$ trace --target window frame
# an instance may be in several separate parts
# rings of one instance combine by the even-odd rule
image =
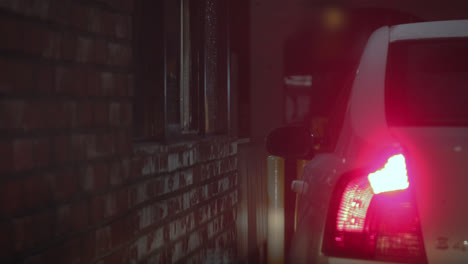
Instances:
[[[208,116],[219,109],[206,109],[207,83],[212,82],[207,76],[207,40],[206,33],[207,15],[206,5],[210,0],[164,0],[157,3],[147,0],[139,0],[139,9],[135,12],[147,17],[142,19],[135,15],[134,25],[135,29],[134,52],[136,58],[135,75],[136,97],[134,101],[134,141],[150,141],[169,142],[199,139],[207,135],[218,134],[229,134],[230,128],[230,72],[229,17],[223,18],[226,22],[222,28],[217,27],[216,38],[226,37],[222,41],[225,45],[217,45],[216,49],[222,57],[216,62],[219,67],[221,62],[225,71],[222,85],[214,84],[215,100],[219,101],[219,90],[226,89],[222,94],[226,97],[221,100],[226,101],[225,108],[225,127],[220,131],[208,131],[206,125]],[[160,36],[157,44],[153,37],[149,37],[156,45],[151,54],[158,54],[154,59],[145,57],[145,51],[141,51],[140,47],[151,49],[150,45],[145,43],[148,38],[154,31],[148,23],[158,23],[156,33]],[[150,15],[152,11],[145,10],[148,6],[157,9],[156,5],[161,9],[155,12],[161,16],[156,18]],[[184,31],[184,22],[190,20],[189,25],[197,28],[188,33]],[[223,15],[229,15],[229,2],[222,4]],[[170,20],[174,21],[174,14],[178,23],[175,27],[169,29]],[[215,15],[219,19],[222,8],[217,8]],[[185,46],[184,38],[190,38],[190,46]],[[190,59],[184,58],[188,48],[190,52]],[[190,10],[188,14],[185,8],[188,2]],[[181,67],[190,60],[188,68]],[[151,74],[152,69],[160,69],[160,72],[155,72]],[[227,33],[223,35],[219,34],[223,29]],[[178,31],[178,37],[174,34],[176,27]],[[153,98],[159,103],[151,103]],[[139,26],[145,28],[140,32]],[[169,76],[175,72],[176,76]],[[171,50],[175,46],[179,47]]]

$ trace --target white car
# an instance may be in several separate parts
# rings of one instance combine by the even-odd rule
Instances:
[[[316,153],[304,170],[302,179],[308,188],[301,196],[297,229],[292,242],[290,263],[468,263],[468,20],[456,20],[405,24],[380,28],[373,33],[368,41],[351,87],[343,93],[334,122],[339,125],[331,126],[337,134],[333,146],[328,152]],[[270,152],[287,157],[303,157],[312,149],[306,139],[302,130],[296,131],[292,128],[280,128],[269,139],[270,144],[283,145]]]

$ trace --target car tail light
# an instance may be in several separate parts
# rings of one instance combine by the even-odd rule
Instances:
[[[324,238],[323,250],[326,255],[332,256],[409,263],[426,263],[426,258],[418,214],[412,191],[409,183],[404,155],[399,154],[390,157],[384,166],[371,173],[363,173],[349,177],[338,185],[331,203],[326,230]]]
[[[408,189],[409,185],[405,159],[402,153],[391,157],[390,157],[384,167],[368,175],[368,179],[371,186],[374,194],[378,194],[380,193]]]

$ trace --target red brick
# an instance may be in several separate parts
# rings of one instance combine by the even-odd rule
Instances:
[[[12,70],[8,61],[1,59],[0,60],[0,72],[3,72],[0,76],[0,92],[11,92],[13,89]]]
[[[54,79],[55,69],[51,66],[41,64],[41,65],[37,66],[35,70],[35,75],[36,85],[35,89],[36,93],[41,94],[50,94],[54,89]]]
[[[50,31],[45,34],[44,39],[44,45],[42,53],[42,56],[46,58],[53,59],[59,59],[61,55],[61,47],[62,37],[59,32]]]
[[[100,84],[100,73],[93,71],[89,71],[87,74],[87,89],[88,95],[92,96],[96,96],[101,95],[100,92],[101,91]]]
[[[99,39],[94,42],[95,48],[94,46],[93,62],[99,64],[105,64],[107,60],[107,44],[106,40],[102,39]]]
[[[53,193],[54,199],[57,201],[61,201],[69,199],[76,194],[79,188],[79,184],[78,184],[76,172],[72,169],[64,169],[48,174],[47,179]]]
[[[94,188],[94,181],[95,183],[94,176],[94,168],[91,166],[87,166],[87,167],[80,170],[80,181],[82,190],[86,192],[92,191]]]
[[[108,44],[108,63],[109,65],[122,66],[129,66],[131,58],[131,51],[129,47],[125,45],[120,44],[112,42]]]
[[[121,124],[120,120],[121,109],[121,105],[118,103],[111,103],[109,106],[109,119],[110,123],[108,123],[112,126],[120,126]]]
[[[114,33],[115,21],[115,17],[113,14],[105,12],[104,12],[102,13],[101,14],[101,32],[104,34],[109,36],[113,34]]]
[[[89,218],[88,201],[78,201],[71,205],[72,217],[72,221],[71,225],[73,230],[81,230],[87,226],[89,222],[88,223]]]
[[[75,70],[73,75],[73,79],[75,80],[73,87],[72,85],[73,90],[72,93],[77,96],[85,96],[88,94],[87,87],[87,72],[84,70]]]
[[[59,24],[65,25],[69,25],[71,20],[71,1],[62,1],[52,0],[51,4],[49,8],[49,18],[53,21]]]
[[[15,237],[15,247],[17,251],[21,251],[25,249],[31,248],[47,241],[52,238],[52,231],[54,220],[51,213],[46,212],[15,219],[13,222]]]
[[[38,16],[43,19],[46,19],[50,17],[51,3],[50,1],[36,1],[36,7],[35,9]]]
[[[109,155],[115,154],[117,150],[117,146],[116,142],[117,138],[117,134],[115,133],[107,133],[105,137],[105,144],[106,144],[108,149]]]
[[[96,142],[96,152],[98,156],[106,156],[111,154],[111,150],[112,144],[106,136],[108,136],[105,134],[100,134],[102,135],[97,135]]]
[[[30,0],[28,1],[20,1],[18,10],[23,14],[30,16],[38,16],[43,18],[47,16],[49,7],[49,2],[47,1]]]
[[[104,197],[105,196],[101,195],[99,196],[93,197],[90,203],[90,223],[92,224],[96,224],[101,222],[105,218],[104,211],[104,206],[105,208],[104,201]]]
[[[88,20],[88,30],[92,32],[99,33],[101,30],[101,19],[102,15],[100,14],[103,12],[98,9],[92,8],[94,9],[90,9],[88,15],[89,15]]]
[[[86,30],[88,29],[89,9],[86,7],[78,3],[73,3],[72,9],[71,24],[76,27],[82,30]]]
[[[70,137],[66,136],[59,136],[54,138],[52,143],[53,147],[52,152],[52,159],[57,163],[64,163],[70,161],[71,157],[71,141]]]
[[[48,263],[68,263],[72,264],[81,263],[82,259],[81,254],[81,245],[82,243],[79,237],[78,239],[69,240],[60,245],[61,246],[51,248],[45,253]]]
[[[65,205],[59,207],[56,212],[55,236],[61,236],[66,233],[70,232],[72,230],[71,225],[71,221],[72,219],[70,205]]]
[[[122,124],[124,126],[130,126],[132,123],[133,111],[132,104],[130,103],[124,103],[122,104],[121,105],[121,111],[120,115]]]
[[[122,167],[120,161],[115,162],[111,163],[110,168],[110,172],[109,181],[110,185],[119,185],[123,182],[121,173],[121,169]]]
[[[10,255],[14,253],[15,249],[14,247],[15,243],[15,238],[13,230],[14,227],[12,223],[8,221],[7,223],[6,221],[0,223],[0,234],[2,234],[0,237],[0,248],[3,250],[0,250],[0,259],[1,259]]]
[[[114,95],[117,96],[126,96],[128,88],[127,87],[127,74],[114,74],[115,86],[115,91]]]
[[[29,169],[33,168],[34,163],[33,161],[33,157],[32,150],[33,152],[32,144],[32,140],[30,139],[18,139],[13,142],[14,162],[15,171],[16,170],[22,170]]]
[[[46,48],[45,45],[46,43],[47,31],[44,27],[36,25],[32,23],[28,23],[24,28],[24,40],[22,49],[26,52],[31,54],[34,55],[38,56],[42,55],[42,51]],[[34,45],[30,44],[34,43]]]
[[[34,90],[33,72],[33,68],[31,64],[24,63],[12,62],[10,66],[12,70],[11,75],[13,88],[12,92],[16,94],[22,94],[29,93]]]
[[[51,160],[51,149],[52,145],[51,140],[50,138],[42,138],[34,140],[33,145],[33,157],[35,165],[35,167],[45,167],[49,165]]]
[[[131,17],[127,17],[127,21],[128,33],[128,39],[133,39],[133,18]]]
[[[61,67],[60,68],[56,68],[55,75],[55,92],[59,94],[62,94],[69,95],[70,93],[73,89],[74,79],[71,70],[67,68]]]
[[[81,254],[83,261],[83,262],[87,263],[91,261],[96,255],[96,249],[95,244],[96,246],[96,241],[95,230],[91,232],[87,233],[82,236]]]
[[[86,158],[89,159],[93,159],[99,157],[98,153],[96,149],[96,135],[92,134],[91,135],[87,135],[85,140],[86,142]]]
[[[109,171],[108,164],[106,163],[100,163],[94,166],[94,185],[97,190],[100,190],[108,187],[109,185]]]
[[[123,132],[119,132],[118,134],[117,132],[115,139],[116,153],[119,154],[127,154],[131,152],[131,140],[128,133]]]
[[[131,73],[131,75],[128,75],[127,86],[127,95],[130,96],[134,96],[134,77]]]
[[[128,189],[120,189],[122,190],[118,191],[116,195],[117,207],[118,214],[121,214],[126,213],[129,208],[128,193]]]
[[[68,32],[65,32],[63,36],[62,42],[61,49],[62,58],[66,60],[74,60],[76,56],[77,52],[77,39],[76,35]]]
[[[27,52],[34,55],[41,55],[42,51],[43,51],[46,33],[45,29],[39,26],[37,26],[31,23],[24,27],[24,40],[22,49]],[[33,45],[31,44],[34,43]]]
[[[124,10],[130,12],[132,12],[134,7],[134,0],[120,0],[120,5],[123,11]]]
[[[93,112],[92,103],[90,102],[79,102],[81,103],[77,103],[77,127],[83,127],[87,128],[92,127],[94,121],[93,118],[94,117]]]
[[[9,182],[0,185],[0,214],[5,215],[9,215],[20,210],[24,207],[24,187],[22,181],[15,181]]]
[[[35,244],[32,238],[29,234],[30,229],[31,231],[31,227],[33,224],[33,220],[31,216],[27,216],[17,219],[15,219],[13,223],[14,225],[15,242],[15,250],[18,251],[22,251],[31,247]]]
[[[3,15],[0,19],[0,35],[9,37],[3,37],[0,43],[0,49],[15,50],[19,50],[23,45],[24,38],[23,37],[23,33],[24,23],[16,19],[7,18]]]
[[[109,106],[107,103],[101,102],[97,102],[94,106],[94,118],[95,126],[101,127],[106,126],[108,126],[109,122]]]
[[[114,217],[118,214],[117,200],[118,196],[116,192],[114,192],[104,196],[104,217],[107,219]]]
[[[135,179],[137,178],[142,177],[142,172],[145,165],[146,159],[145,157],[141,156],[137,156],[135,155],[132,159],[130,163],[130,167],[131,171],[129,175],[131,178]],[[153,171],[149,171],[148,173],[154,173]]]
[[[126,159],[121,162],[121,175],[123,182],[127,182],[130,176],[131,170],[131,161],[128,159]]]
[[[101,94],[105,96],[111,96],[115,95],[115,82],[113,74],[109,72],[104,72],[102,73],[101,74]]]
[[[74,102],[64,102],[62,105],[63,117],[65,118],[66,128],[75,127],[76,127],[76,120],[77,110],[76,103]]]
[[[77,40],[77,52],[76,59],[78,62],[82,62],[84,63],[92,61],[94,50],[94,40],[90,38],[80,37]]]
[[[55,223],[54,221],[55,219],[52,211],[45,211],[47,212],[42,212],[33,216],[33,220],[34,226],[32,227],[32,231],[30,231],[30,233],[34,238],[37,244],[43,243],[46,241],[51,239],[53,235],[53,230]]]
[[[121,139],[120,143],[124,145],[122,146],[120,146],[121,152],[125,154],[133,152],[132,151],[132,141],[131,134],[128,132],[124,132],[121,138]]]
[[[96,253],[99,255],[104,253],[110,249],[111,247],[111,239],[112,241],[111,234],[111,230],[110,226],[106,226],[96,231]]]
[[[106,256],[102,259],[100,260],[99,264],[119,264],[132,263],[130,259],[130,251],[128,247],[124,247],[116,252]]]
[[[166,153],[159,155],[159,163],[160,165],[159,170],[160,172],[164,172],[168,170],[168,154]]]
[[[158,195],[164,194],[164,184],[162,180],[161,179],[157,179],[146,183],[146,192],[149,198],[150,199],[155,197]]]
[[[42,107],[43,103],[34,101],[30,101],[26,103],[25,107],[25,111],[23,125],[23,129],[27,131],[29,131],[40,128],[44,127],[44,126],[46,122],[44,122],[45,117],[46,117],[43,112],[45,109]]]
[[[126,16],[120,15],[116,15],[114,18],[115,23],[114,32],[115,36],[116,36],[119,38],[128,38],[129,34],[129,30],[128,17]]]
[[[82,263],[81,248],[81,240],[79,239],[73,239],[65,244],[64,251],[61,255],[63,256],[64,260],[63,262],[58,262],[61,263],[66,263],[75,264]]]
[[[46,101],[42,106],[43,108],[42,110],[43,114],[48,118],[46,118],[42,120],[44,123],[44,127],[57,129],[55,128],[65,128],[67,127],[67,123],[68,121],[65,115],[63,108],[63,103],[59,101],[58,102],[54,101]]]
[[[0,157],[2,157],[2,162],[0,162],[0,174],[3,173],[11,172],[13,169],[13,144],[11,141],[7,140],[0,140]]]
[[[24,264],[48,264],[48,263],[45,257],[45,254],[39,254],[37,255],[36,255],[28,257],[24,260]]]
[[[86,139],[85,135],[73,135],[72,137],[71,144],[71,148],[72,158],[74,161],[78,161],[86,159],[87,155],[86,144]]]
[[[38,175],[34,175],[25,179],[23,183],[25,196],[24,198],[25,208],[35,208],[44,206],[52,200],[52,195],[49,191],[49,187],[42,177]]]

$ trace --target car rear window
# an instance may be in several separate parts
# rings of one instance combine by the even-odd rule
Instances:
[[[387,120],[390,125],[405,126],[468,126],[468,39],[428,40],[409,41],[392,43],[389,50],[386,80],[386,110]]]

